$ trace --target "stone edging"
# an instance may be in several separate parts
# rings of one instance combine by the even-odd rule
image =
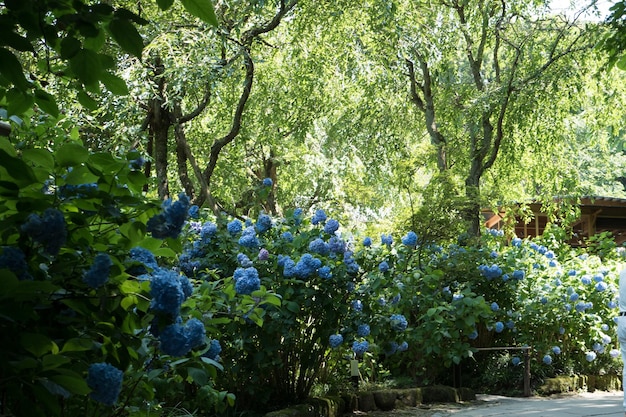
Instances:
[[[337,396],[311,398],[307,403],[276,411],[265,414],[265,417],[338,417],[346,413],[357,411],[367,412],[376,410],[389,411],[397,408],[414,407],[422,404],[444,402],[450,403],[475,400],[476,396],[472,390],[465,388],[456,389],[448,386],[430,386],[418,388],[382,390]]]

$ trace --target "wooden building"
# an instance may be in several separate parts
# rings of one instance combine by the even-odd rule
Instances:
[[[572,225],[573,237],[570,243],[574,246],[580,246],[589,237],[606,231],[611,232],[617,244],[620,245],[626,241],[626,199],[596,196],[581,197],[579,206],[580,216]],[[528,208],[533,212],[533,217],[529,223],[525,223],[522,219],[516,219],[515,234],[521,238],[539,236],[543,233],[549,218],[541,209],[541,203],[531,203]],[[483,210],[486,228],[501,229],[504,212],[496,213],[490,210]]]

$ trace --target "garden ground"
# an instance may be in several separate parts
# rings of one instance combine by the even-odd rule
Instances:
[[[445,416],[472,417],[512,416],[535,417],[589,417],[593,416],[614,417],[622,417],[624,413],[622,406],[623,395],[621,391],[608,392],[604,391],[597,391],[593,393],[560,394],[547,397],[515,398],[490,395],[477,395],[477,400],[460,403],[450,404],[425,404],[415,407],[395,410],[388,412],[377,412],[359,413],[365,417],[441,417]]]

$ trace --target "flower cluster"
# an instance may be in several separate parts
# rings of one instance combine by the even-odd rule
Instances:
[[[178,323],[174,323],[167,326],[162,330],[159,336],[161,350],[166,354],[173,356],[184,356],[192,349],[202,345],[205,341],[205,328],[203,323],[196,318],[192,318],[183,326]]]
[[[190,204],[189,198],[182,192],[179,196],[178,201],[172,202],[171,198],[163,202],[162,207],[163,211],[149,219],[147,223],[147,231],[152,233],[153,237],[161,239],[170,238],[178,238],[187,217]]]
[[[25,259],[25,254],[18,248],[11,246],[1,247],[0,260],[0,269],[7,269],[16,275],[19,280],[32,279],[32,277],[28,271],[28,265]]]
[[[21,226],[21,230],[34,241],[42,245],[47,253],[51,255],[57,255],[67,239],[67,234],[66,225],[63,213],[56,209],[49,208],[44,211],[43,215],[31,214],[28,217],[26,222]]]
[[[106,283],[108,280],[111,268],[113,264],[109,255],[105,253],[98,253],[95,257],[92,265],[89,270],[86,271],[83,276],[83,281],[89,286],[93,288],[98,288]]]
[[[87,384],[92,390],[90,396],[92,399],[105,405],[112,406],[116,403],[122,387],[123,372],[115,367],[107,363],[94,363],[89,366],[88,373],[86,380]]]
[[[236,269],[233,275],[233,278],[235,282],[235,290],[238,294],[243,295],[248,295],[257,290],[260,289],[260,285],[261,283],[257,269],[253,267],[241,267]]]
[[[399,314],[395,314],[390,317],[390,321],[391,327],[394,330],[399,332],[404,331],[408,326],[408,322],[404,315]]]
[[[479,266],[479,270],[483,276],[490,280],[496,278],[501,277],[503,272],[501,268],[498,265],[494,264],[490,266],[485,265],[481,265]]]

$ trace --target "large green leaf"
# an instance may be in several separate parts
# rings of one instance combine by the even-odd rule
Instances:
[[[156,0],[158,5],[160,9],[164,11],[170,8],[172,5],[174,1],[175,0]]]
[[[30,162],[35,166],[45,168],[51,171],[54,167],[54,159],[52,155],[48,150],[36,148],[29,149],[22,150],[22,159],[26,161]]]
[[[7,152],[0,148],[0,176],[2,176],[2,167],[10,178],[2,178],[5,180],[12,179],[19,185],[23,187],[31,184],[37,181],[33,171],[24,161],[16,157],[10,156]]]
[[[113,38],[123,50],[139,58],[141,58],[144,45],[141,36],[135,27],[130,21],[117,18],[115,18],[109,23],[108,28]]]
[[[58,164],[62,166],[68,166],[77,165],[84,162],[88,160],[89,156],[89,153],[87,149],[80,145],[72,143],[69,143],[64,145],[55,152],[55,157]]]
[[[6,48],[0,48],[0,73],[17,87],[24,90],[28,89],[30,85],[25,76],[22,66],[16,56]]]
[[[55,98],[50,94],[42,90],[38,89],[35,92],[35,103],[46,113],[56,118],[59,116],[59,110]]]
[[[199,18],[205,22],[217,27],[218,23],[213,6],[211,0],[181,0],[181,2],[187,11],[191,14]]]
[[[6,97],[8,103],[8,107],[7,109],[9,114],[21,114],[33,107],[34,101],[34,97],[27,91],[16,88],[12,88],[7,92]]]
[[[110,92],[116,95],[126,95],[129,93],[128,88],[124,80],[114,75],[107,72],[102,72],[100,80]]]
[[[97,83],[100,77],[102,70],[100,59],[97,53],[88,49],[80,49],[70,60],[70,68],[81,82],[86,85],[89,85]]]

